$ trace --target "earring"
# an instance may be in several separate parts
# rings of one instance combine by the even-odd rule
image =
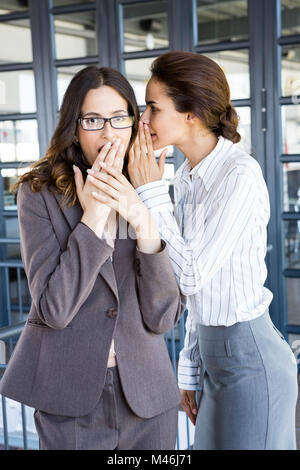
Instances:
[[[79,142],[79,141],[76,135],[74,138],[74,141],[73,141],[77,146]]]

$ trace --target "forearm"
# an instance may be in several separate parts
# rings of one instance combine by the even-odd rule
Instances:
[[[151,254],[158,253],[161,249],[161,240],[160,236],[156,222],[147,209],[145,208],[140,218],[137,222],[135,226],[135,230],[137,239],[137,246],[139,250],[145,253]]]
[[[75,316],[84,302],[85,302],[93,288],[100,269],[112,252],[112,248],[107,245],[104,240],[98,239],[92,231],[83,224],[78,224],[70,236],[66,250],[60,254],[58,252],[49,262],[49,269],[47,273],[44,270],[44,262],[37,266],[34,273],[28,270],[30,285],[33,299],[35,302],[42,320],[49,326],[57,329],[61,329],[68,325]]]
[[[185,325],[186,333],[184,343],[184,348],[180,352],[178,366],[178,382],[179,388],[186,390],[199,390],[202,388],[201,383],[201,375],[203,372],[201,369],[202,364],[201,363],[200,352],[197,327],[190,312],[189,311]]]
[[[150,330],[157,334],[162,334],[173,328],[185,310],[186,301],[185,297],[181,296],[176,281],[170,262],[167,248],[165,242],[162,242],[159,252],[152,254],[144,253],[138,250],[136,256],[137,284],[139,296],[140,307],[144,322]]]
[[[107,222],[111,209],[108,207],[103,206],[99,208],[102,210],[100,217],[97,213],[97,216],[94,211],[85,211],[81,219],[81,222],[85,224],[87,226],[96,234],[98,238],[102,238],[104,230],[105,225]]]

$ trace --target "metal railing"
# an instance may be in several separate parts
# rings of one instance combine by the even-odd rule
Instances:
[[[26,450],[33,447],[29,443],[28,434],[26,412],[27,407],[23,404],[19,404],[21,412],[21,416],[22,438],[17,441],[11,446],[10,439],[10,435],[8,423],[9,411],[7,405],[7,398],[1,395],[2,405],[2,431],[0,426],[0,438],[2,438],[2,445],[5,450],[9,450],[17,447]],[[186,311],[175,328],[164,335],[166,343],[175,375],[177,372],[177,364],[179,352],[182,348],[184,343]],[[191,425],[186,414],[180,410],[179,415],[180,420],[177,431],[177,437],[176,450],[191,449]],[[13,325],[0,328],[0,341],[4,341],[12,354],[12,343],[16,343],[18,338],[26,322],[21,322]],[[0,372],[1,376],[7,365],[7,363],[0,363]],[[37,436],[35,441],[38,442]]]

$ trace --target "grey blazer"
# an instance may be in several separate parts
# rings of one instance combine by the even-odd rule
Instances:
[[[0,393],[15,400],[52,414],[68,416],[79,416],[87,414],[96,406],[103,389],[110,346],[114,336],[119,372],[124,393],[131,409],[140,417],[150,418],[180,404],[180,395],[163,335],[175,325],[185,308],[185,299],[180,294],[169,259],[166,245],[163,241],[161,251],[155,254],[145,254],[137,249],[135,240],[119,232],[114,250],[103,240],[97,237],[94,232],[81,222],[82,210],[80,205],[60,209],[61,195],[46,188],[37,193],[32,192],[28,183],[22,183],[18,193],[18,206],[22,256],[32,299],[32,306],[26,323],[0,384]]]

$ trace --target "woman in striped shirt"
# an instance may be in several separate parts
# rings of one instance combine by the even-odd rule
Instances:
[[[229,86],[222,70],[214,61],[202,55],[184,52],[171,52],[156,59],[151,68],[152,76],[147,86],[146,97],[146,109],[141,118],[138,137],[131,151],[128,168],[131,181],[141,198],[157,221],[161,237],[166,241],[175,274],[182,293],[188,296],[188,313],[184,348],[180,354],[178,372],[183,406],[192,422],[196,424],[194,449],[295,449],[295,411],[297,396],[297,368],[295,358],[288,344],[272,323],[268,310],[273,295],[264,285],[267,274],[264,258],[266,254],[266,229],[269,218],[269,203],[268,192],[258,162],[235,145],[240,139],[237,129],[238,117],[230,102]],[[174,208],[162,179],[166,151],[162,153],[157,165],[153,151],[169,145],[177,146],[187,158],[176,173],[174,183],[175,205]],[[197,390],[201,391],[200,405],[195,398]]]

